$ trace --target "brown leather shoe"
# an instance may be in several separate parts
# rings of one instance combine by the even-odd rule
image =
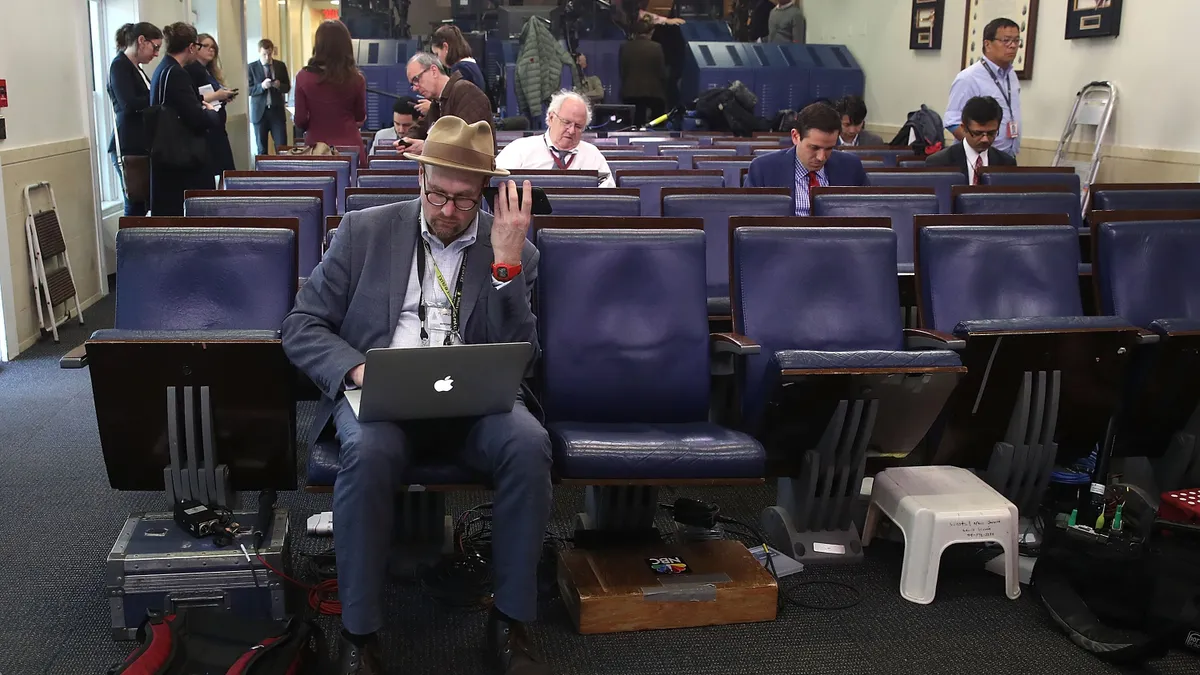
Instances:
[[[363,646],[356,645],[342,635],[339,642],[339,658],[337,668],[334,672],[338,675],[384,675],[380,646],[377,639],[373,639]]]
[[[487,644],[488,654],[496,673],[504,675],[552,675],[552,672],[535,649],[529,636],[528,628],[522,623],[508,620],[493,609],[489,616],[487,631]]]

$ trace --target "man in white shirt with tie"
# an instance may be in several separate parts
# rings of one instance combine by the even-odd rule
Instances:
[[[969,186],[981,184],[980,174],[983,168],[991,166],[1014,166],[1018,163],[1012,156],[993,147],[1000,131],[1003,112],[998,102],[993,97],[981,96],[966,101],[961,114],[962,122],[958,130],[963,139],[962,143],[953,145],[929,157],[926,161],[926,166],[951,167],[966,175]]]
[[[592,116],[590,104],[584,97],[574,91],[562,90],[553,96],[547,110],[546,120],[547,132],[541,136],[530,136],[511,141],[496,158],[496,167],[516,173],[522,170],[593,170],[598,171],[600,187],[615,187],[615,182],[605,157],[595,145],[582,140],[583,134],[590,123]]]

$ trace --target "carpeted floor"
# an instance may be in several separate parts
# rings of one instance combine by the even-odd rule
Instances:
[[[862,603],[842,611],[818,611],[788,607],[774,623],[594,636],[575,635],[560,603],[550,597],[544,604],[537,638],[559,674],[570,675],[834,673],[1016,673],[1095,674],[1120,672],[1092,658],[1055,631],[1030,591],[1014,602],[1004,598],[1002,579],[981,570],[977,556],[947,554],[934,604],[922,606],[903,601],[898,594],[901,547],[895,543],[873,544],[863,565],[803,572],[801,578],[831,578],[851,584],[861,592]],[[59,371],[56,358],[95,329],[112,325],[111,299],[86,311],[89,326],[66,328],[59,346],[47,340],[0,369],[0,586],[7,596],[0,604],[0,674],[11,675],[100,673],[130,652],[131,643],[114,643],[110,636],[109,603],[103,592],[103,562],[127,514],[161,507],[161,495],[118,493],[108,487],[96,426],[88,371]],[[393,622],[384,635],[391,673],[481,674],[482,614],[457,611],[436,602],[415,585],[398,584],[387,590],[387,602]],[[724,513],[749,521],[774,498],[772,488],[681,490],[719,503]],[[306,516],[330,508],[330,497],[296,492],[280,496],[292,515],[295,553],[323,551],[332,542],[302,535]],[[563,488],[556,491],[556,528],[563,532],[583,501],[580,490]],[[1200,659],[1176,652],[1143,672],[1180,675],[1200,672]],[[487,499],[487,494],[453,494],[455,513]],[[796,591],[812,603],[830,602],[817,587]],[[324,627],[333,635],[337,621],[327,620]]]

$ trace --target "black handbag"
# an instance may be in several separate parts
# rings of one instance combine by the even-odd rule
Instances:
[[[160,103],[146,109],[143,116],[150,147],[150,157],[155,166],[177,169],[193,169],[205,166],[208,161],[208,148],[204,135],[197,135],[183,123],[177,112],[165,103],[166,86],[173,68],[169,69],[160,86],[161,93],[159,97]]]

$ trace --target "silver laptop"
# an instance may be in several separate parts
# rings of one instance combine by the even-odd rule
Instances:
[[[460,417],[474,417],[511,411],[522,379],[533,353],[533,346],[527,342],[515,343],[479,344],[415,348],[373,349],[367,351],[363,385],[362,389],[346,391],[346,398],[357,418],[362,422],[399,421]]]

